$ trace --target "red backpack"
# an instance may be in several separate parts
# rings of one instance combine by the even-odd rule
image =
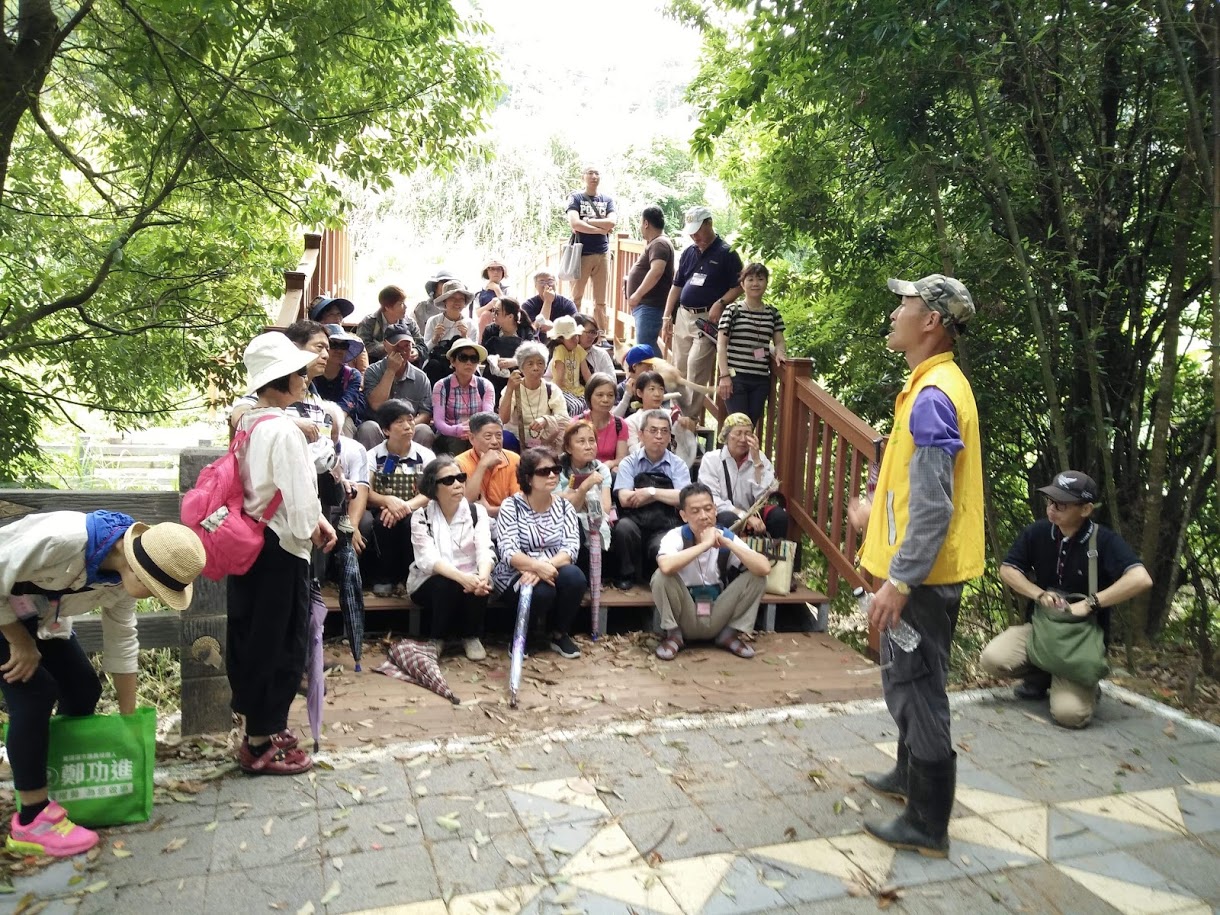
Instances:
[[[195,487],[183,495],[180,513],[182,522],[198,535],[205,549],[207,559],[202,574],[207,578],[217,582],[228,575],[242,575],[248,571],[260,553],[264,542],[264,529],[282,502],[282,494],[277,490],[260,519],[254,519],[243,511],[244,492],[239,468],[238,453],[247,443],[254,428],[264,421],[276,416],[259,417],[247,430],[237,430],[226,454],[204,468],[198,476]]]

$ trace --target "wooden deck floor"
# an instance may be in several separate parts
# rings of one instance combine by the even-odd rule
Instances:
[[[381,646],[365,645],[362,673],[354,673],[351,655],[345,646],[327,647],[327,662],[341,662],[344,671],[329,676],[322,747],[331,749],[482,735],[496,736],[555,727],[590,727],[602,723],[695,713],[879,697],[881,675],[874,664],[825,633],[758,633],[754,659],[744,661],[710,645],[691,645],[672,662],[661,662],[653,653],[657,638],[647,633],[605,636],[596,643],[581,637],[582,658],[567,662],[543,646],[525,662],[519,709],[507,707],[508,645],[487,643],[488,659],[476,664],[465,659],[459,647],[441,660],[449,684],[463,702],[456,706],[422,688],[374,672],[386,657]],[[308,734],[304,699],[293,706],[291,725]]]

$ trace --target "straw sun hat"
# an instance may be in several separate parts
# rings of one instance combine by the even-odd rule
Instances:
[[[190,604],[193,592],[192,583],[202,571],[206,561],[205,550],[199,538],[193,531],[181,524],[166,522],[151,526],[138,522],[128,528],[124,536],[123,549],[127,563],[139,579],[157,599],[172,609],[182,611]]]

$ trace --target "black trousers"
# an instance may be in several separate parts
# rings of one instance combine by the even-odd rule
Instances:
[[[462,586],[455,581],[440,575],[432,575],[411,596],[413,600],[429,613],[428,633],[430,639],[471,638],[481,638],[489,595],[479,596],[463,591]]]
[[[661,541],[668,529],[649,530],[641,528],[633,518],[625,517],[619,519],[614,527],[610,551],[618,571],[619,577],[641,583],[647,582],[655,565],[655,558]]]
[[[278,536],[268,527],[265,532],[264,546],[253,566],[244,576],[229,576],[227,583],[227,618],[226,663],[234,711],[245,716],[247,734],[274,734],[287,727],[288,714],[306,665],[310,600],[309,562],[289,553],[281,547]]]
[[[962,585],[925,585],[914,588],[901,617],[921,633],[921,641],[913,652],[902,651],[883,632],[880,647],[883,692],[887,706],[898,727],[900,742],[905,743],[913,757],[924,762],[935,762],[949,759],[953,754],[949,703],[946,692],[950,649],[961,601]]]
[[[386,527],[381,523],[379,511],[373,511],[372,515],[373,521],[370,541],[363,552],[365,565],[361,571],[373,585],[396,584],[407,579],[413,559],[413,545],[411,539],[411,515],[399,521],[392,527]]]
[[[16,791],[34,791],[47,787],[47,758],[49,746],[49,720],[57,703],[58,713],[67,716],[84,716],[93,714],[102,692],[101,683],[74,633],[67,639],[37,639],[37,620],[29,619],[21,622],[36,641],[42,660],[31,679],[21,683],[9,683],[0,678],[0,690],[8,709],[9,719],[6,746]],[[11,657],[9,642],[0,636],[0,664],[7,663]]]
[[[570,635],[574,619],[581,608],[581,602],[588,585],[586,575],[573,563],[559,568],[555,584],[540,582],[534,586],[531,607],[531,616],[535,619],[546,619],[550,632]],[[515,578],[510,588],[518,588],[518,582]]]

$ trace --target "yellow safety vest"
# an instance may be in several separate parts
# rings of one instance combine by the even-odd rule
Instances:
[[[917,365],[896,399],[894,424],[881,465],[871,516],[861,555],[861,563],[867,571],[881,578],[889,577],[890,563],[904,540],[909,518],[910,461],[916,448],[909,426],[910,414],[919,392],[926,386],[936,387],[950,399],[956,408],[960,437],[965,446],[955,457],[953,475],[953,513],[946,536],[932,568],[923,584],[948,584],[961,582],[981,575],[984,568],[984,534],[981,448],[977,410],[971,386],[954,360],[952,351],[932,357]]]

